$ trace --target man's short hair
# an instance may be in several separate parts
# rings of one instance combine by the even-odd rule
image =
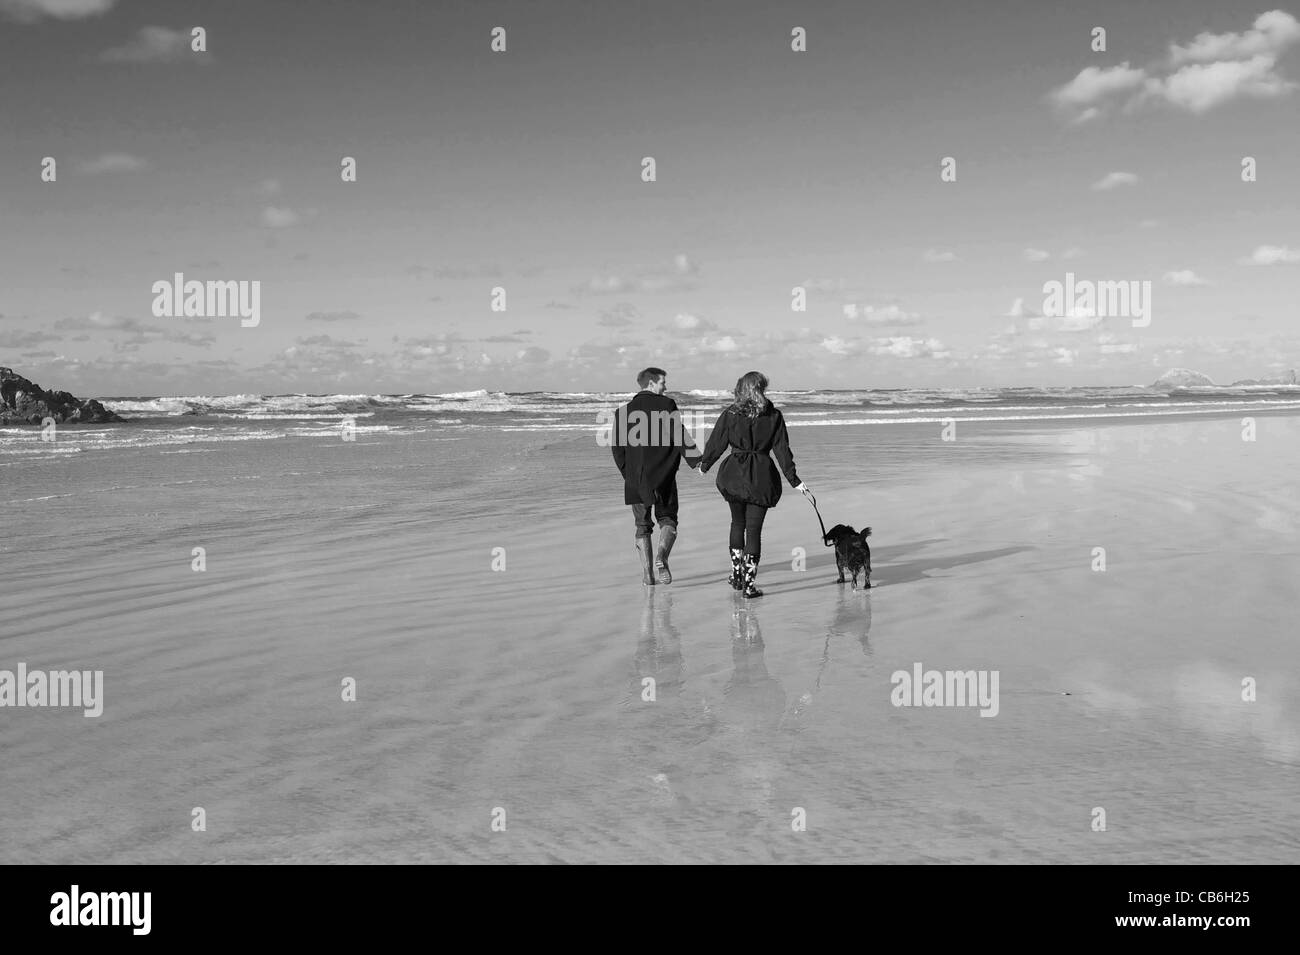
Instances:
[[[644,388],[652,381],[657,381],[665,378],[667,373],[662,369],[655,367],[648,367],[640,372],[637,377],[637,382],[639,387]]]

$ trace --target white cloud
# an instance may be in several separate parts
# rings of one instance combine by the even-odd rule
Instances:
[[[651,293],[672,293],[692,290],[697,286],[700,268],[689,256],[679,253],[673,257],[671,263],[635,269],[628,275],[598,274],[582,285],[576,287],[572,290],[575,295],[623,294],[636,292]]]
[[[267,179],[258,184],[257,191],[260,196],[267,198],[275,197],[282,191],[281,184],[277,179]]]
[[[871,353],[878,356],[900,358],[946,358],[949,352],[940,340],[933,338],[923,339],[903,336],[875,339],[870,348]]]
[[[515,354],[516,360],[528,364],[537,364],[547,362],[550,358],[550,352],[546,349],[535,346],[530,346],[523,349],[517,350]]]
[[[732,336],[723,336],[714,340],[706,338],[701,340],[699,348],[704,351],[723,353],[735,352],[739,347]]]
[[[1146,68],[1130,67],[1128,62],[1109,68],[1087,67],[1068,83],[1052,91],[1048,98],[1077,124],[1095,119],[1121,100],[1127,113],[1152,103],[1164,103],[1197,115],[1233,100],[1245,98],[1266,99],[1284,96],[1300,86],[1277,72],[1277,59],[1285,49],[1300,41],[1300,21],[1285,11],[1275,10],[1258,16],[1251,29],[1240,33],[1202,33],[1185,45],[1171,42],[1166,60]]]
[[[298,223],[299,215],[291,209],[282,207],[268,206],[262,210],[261,219],[263,226],[270,228],[288,228]]]
[[[1050,253],[1044,250],[1030,248],[1026,248],[1022,254],[1026,261],[1033,262],[1039,262],[1044,261],[1050,258]]]
[[[1170,63],[1175,66],[1190,62],[1206,62],[1230,59],[1247,59],[1262,54],[1276,54],[1300,39],[1300,22],[1292,15],[1281,10],[1274,10],[1260,15],[1255,21],[1252,29],[1241,33],[1212,34],[1208,32],[1201,33],[1185,46],[1170,44]]]
[[[885,327],[903,327],[921,324],[921,319],[918,313],[911,313],[894,304],[879,307],[854,303],[844,305],[844,314],[851,321],[859,320],[870,326]]]
[[[109,153],[79,164],[77,168],[82,174],[95,175],[106,173],[127,172],[139,171],[147,168],[148,162],[138,157],[124,153]]]
[[[101,328],[128,329],[134,327],[139,324],[136,320],[121,316],[114,316],[110,317],[104,316],[102,312],[97,311],[88,316],[87,322],[92,326]]]
[[[950,251],[939,251],[930,249],[923,252],[923,260],[930,263],[941,263],[952,262],[958,260],[956,254]]]
[[[1036,319],[1041,320],[1040,314],[1033,309],[1025,305],[1025,299],[1022,297],[1016,297],[1004,317],[1016,319],[1023,318]],[[1015,330],[1013,325],[1011,330]]]
[[[1025,305],[1025,300],[1019,297],[1014,300],[1008,313],[1003,317],[1013,319],[1013,323],[1004,330],[1003,335],[1016,337],[1024,332],[1042,332],[1050,330],[1064,332],[1077,332],[1089,330],[1099,325],[1103,320],[1092,310],[1081,310],[1070,308],[1064,315],[1048,317]]]
[[[102,63],[129,63],[133,64],[191,62],[199,64],[207,64],[213,62],[210,54],[196,54],[191,49],[191,36],[188,30],[181,30],[158,26],[145,26],[123,45],[103,51],[99,58]]]
[[[1160,98],[1173,105],[1195,113],[1202,113],[1236,98],[1275,98],[1286,94],[1297,88],[1297,84],[1282,77],[1275,70],[1275,58],[1262,54],[1246,61],[1222,61],[1205,64],[1188,64],[1164,79],[1153,79],[1148,82],[1145,96]]]
[[[821,344],[822,348],[831,353],[837,355],[849,355],[855,350],[854,346],[849,342],[839,337],[833,336],[822,339]]]
[[[115,6],[116,0],[0,0],[0,11],[19,22],[28,23],[34,22],[44,17],[66,20],[80,19],[104,14]]]
[[[1008,367],[1021,368],[1043,366],[1078,366],[1082,355],[1101,361],[1138,352],[1139,344],[1122,340],[1117,335],[1094,324],[1094,319],[1080,315],[1063,319],[1039,318],[1013,325],[1002,332],[994,334],[975,357],[986,361],[1006,363]],[[1083,332],[1091,326],[1094,330],[1089,340],[1076,335],[1063,342],[1052,333],[1066,331]]]
[[[1263,265],[1286,264],[1294,264],[1300,262],[1300,249],[1292,249],[1288,247],[1261,245],[1255,249],[1249,258],[1243,261],[1250,264]]]
[[[1110,67],[1088,67],[1080,71],[1073,80],[1052,92],[1051,97],[1059,106],[1070,107],[1088,106],[1116,93],[1134,90],[1140,87],[1146,78],[1145,69],[1131,68],[1127,61],[1118,66]]]
[[[674,316],[674,324],[678,329],[687,330],[692,330],[711,327],[708,322],[692,314],[686,313],[680,313]]]
[[[1196,286],[1208,284],[1205,279],[1199,276],[1192,270],[1177,270],[1164,273],[1163,280],[1166,284],[1185,286]]]
[[[579,294],[585,292],[593,294],[611,294],[635,291],[635,284],[619,276],[612,275],[594,276],[586,285],[573,290]]]
[[[1122,185],[1133,185],[1138,181],[1138,177],[1132,173],[1119,171],[1109,173],[1101,179],[1092,184],[1091,188],[1095,191],[1107,191]]]
[[[1053,322],[1059,331],[1072,332],[1087,331],[1098,325],[1101,320],[1092,310],[1081,310],[1069,309],[1065,315],[1057,317]]]
[[[1100,354],[1126,354],[1136,352],[1138,348],[1137,342],[1122,342],[1113,334],[1109,332],[1101,332],[1097,338],[1098,350]]]

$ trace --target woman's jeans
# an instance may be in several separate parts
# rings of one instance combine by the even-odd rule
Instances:
[[[756,504],[728,500],[731,513],[730,536],[730,547],[734,550],[742,550],[757,561],[761,555],[761,531],[768,507]]]

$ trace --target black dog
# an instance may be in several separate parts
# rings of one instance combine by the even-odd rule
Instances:
[[[837,582],[845,582],[845,566],[851,572],[853,589],[858,589],[858,574],[864,571],[864,589],[871,589],[871,553],[866,539],[871,533],[871,528],[867,527],[860,533],[850,526],[841,524],[835,526],[824,535],[824,542],[829,546],[834,545],[839,578]]]

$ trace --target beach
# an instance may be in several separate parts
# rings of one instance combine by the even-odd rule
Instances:
[[[759,600],[741,601],[726,584],[728,511],[708,477],[683,469],[673,585],[642,587],[617,470],[591,430],[460,426],[442,409],[410,428],[363,427],[343,441],[327,419],[311,432],[222,441],[220,428],[176,442],[82,442],[71,427],[51,450],[18,443],[0,461],[3,520],[0,667],[103,670],[103,715],[67,708],[0,709],[5,801],[0,806],[0,863],[53,863],[714,863],[1294,863],[1300,860],[1300,652],[1295,641],[1296,570],[1300,563],[1300,413],[1254,410],[1255,440],[1243,440],[1242,413],[960,421],[950,442],[935,419],[790,429],[793,452],[828,524],[872,525],[873,589],[838,584],[812,508],[790,488],[766,522]],[[893,706],[891,676],[922,668],[999,673],[997,715],[969,706]]]

